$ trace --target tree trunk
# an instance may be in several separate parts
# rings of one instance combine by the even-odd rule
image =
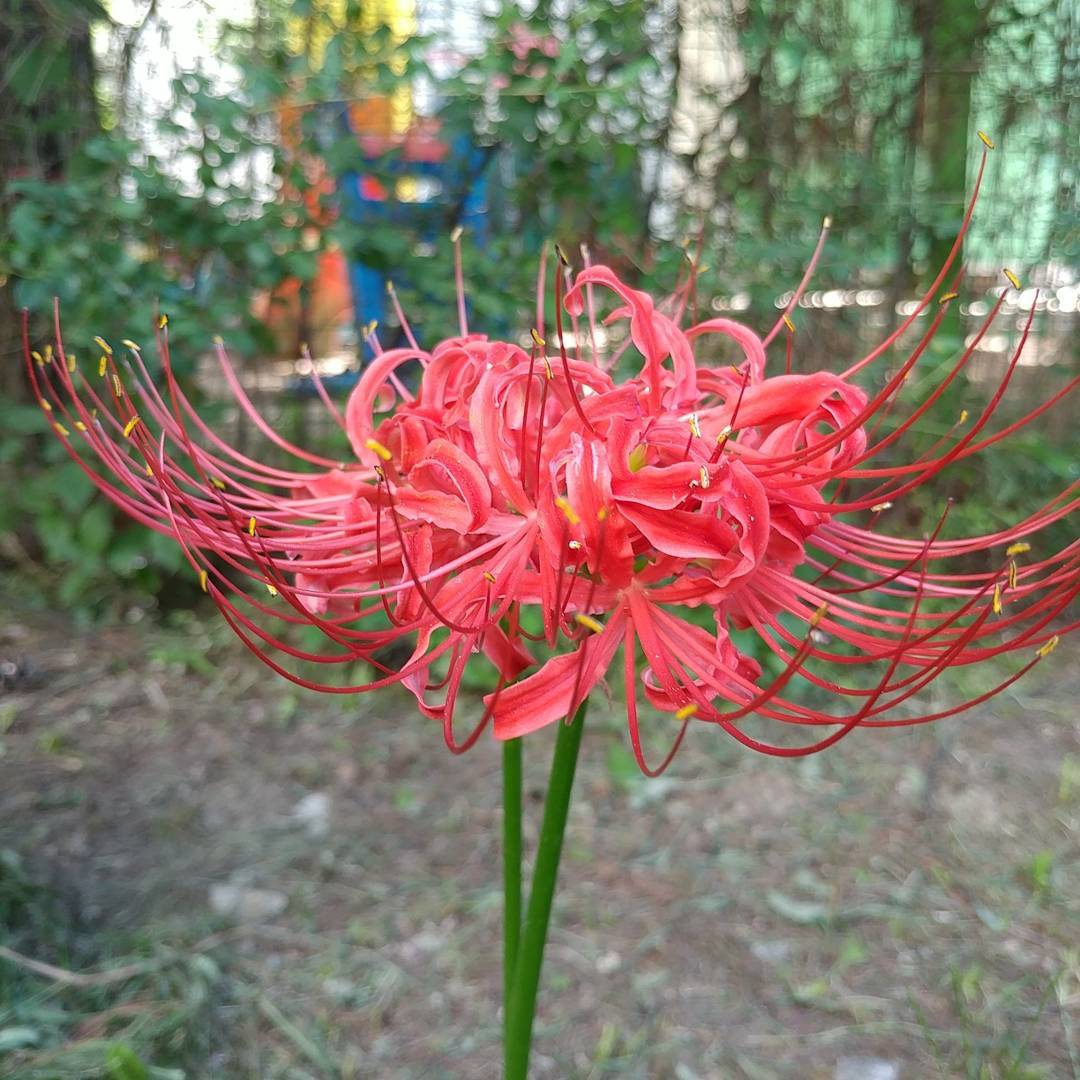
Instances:
[[[91,23],[107,17],[95,0],[80,0],[64,7],[63,20],[46,5],[35,0],[0,0],[0,72],[3,76],[3,92],[0,96],[0,251],[9,243],[8,222],[17,200],[9,185],[18,179],[61,180],[72,156],[86,139],[101,130],[94,90],[95,70],[90,34]],[[21,367],[21,318],[15,295],[15,277],[0,253],[0,399],[11,401],[27,395]]]

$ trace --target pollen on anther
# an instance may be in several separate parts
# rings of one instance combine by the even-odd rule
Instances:
[[[128,420],[123,429],[123,436],[129,439],[135,428],[141,421],[139,415],[134,415]]]
[[[166,329],[169,323],[169,318],[167,314],[163,313],[159,316],[158,323],[158,327],[162,330]]]
[[[708,470],[706,466],[702,465],[699,471],[700,483],[701,488],[706,489],[709,487],[711,482]]]
[[[575,621],[592,632],[598,634],[602,632],[604,628],[602,623],[598,620],[591,616],[583,613],[575,613]]]
[[[967,421],[969,414],[967,409],[963,409],[960,413],[958,423],[963,424]]]
[[[982,143],[990,150],[995,150],[995,145],[991,139],[984,131],[978,129],[977,134]]]
[[[47,412],[52,412],[52,407],[50,403],[43,398],[39,398],[39,404],[42,409]]]
[[[695,703],[687,703],[678,709],[675,713],[675,719],[681,721],[687,719],[695,715],[699,710],[699,706]]]
[[[1037,650],[1036,655],[1041,659],[1048,655],[1058,646],[1060,639],[1059,635],[1055,634],[1049,639]]]
[[[385,445],[373,438],[368,438],[365,443],[366,448],[372,451],[376,454],[384,461],[390,461],[392,458],[392,453]]]
[[[42,355],[39,351],[35,350],[31,352],[32,357],[40,368],[45,365],[45,361]]]
[[[1008,587],[1011,589],[1015,589],[1017,584],[1018,571],[1016,562],[1011,560],[1008,565]]]
[[[531,337],[535,345],[539,347],[543,347],[546,346],[546,340],[538,333],[537,329],[533,328],[530,331]]]
[[[104,377],[106,373],[108,361],[107,356],[103,354],[99,359],[98,368],[98,373],[99,377]]]
[[[216,477],[210,477],[210,482],[213,487],[219,490],[224,490],[226,486],[224,482],[220,479]]]
[[[1002,272],[1014,289],[1019,290],[1021,289],[1021,283],[1015,274],[1008,268],[1003,268]]]
[[[870,508],[873,513],[880,513],[892,507],[893,503],[890,501],[885,501],[872,505]]]
[[[1031,544],[1022,541],[1011,544],[1006,550],[1006,555],[1011,558],[1013,556],[1025,553],[1031,550]]]
[[[688,423],[691,431],[694,437],[701,438],[701,431],[697,413],[691,413],[688,419]]]
[[[107,356],[112,355],[112,348],[101,336],[96,336],[92,339]]]
[[[67,428],[63,424],[56,422],[52,425],[59,435],[66,437],[70,434]]]
[[[809,623],[811,628],[817,628],[828,612],[828,604],[824,603],[818,607],[810,618]]]
[[[69,353],[66,358],[68,372],[73,374],[77,368],[77,361],[74,353]]]
[[[565,497],[557,496],[554,501],[557,508],[562,512],[569,524],[576,525],[580,523],[580,517],[573,508]]]
[[[608,515],[608,511],[606,507],[600,507],[597,512],[597,519],[599,522],[603,522],[607,519]]]
[[[137,352],[141,352],[140,346],[135,342],[129,339],[123,339],[122,344],[130,350]]]
[[[722,429],[717,436],[717,443],[721,444],[727,441],[731,435],[733,430],[730,424]]]
[[[994,589],[992,601],[992,609],[994,614],[1000,614],[1002,610],[1002,595],[1001,584],[997,583]]]
[[[947,292],[938,298],[938,304],[941,305],[953,300],[957,298],[959,294],[956,292]]]
[[[483,576],[487,581],[493,584],[496,583],[496,579],[495,575],[488,571],[484,571]]]
[[[782,317],[784,323],[789,332],[793,334],[796,332],[794,323],[786,312]]]
[[[250,536],[255,537],[257,526],[256,517],[250,516],[248,522],[247,531]]]
[[[119,398],[123,397],[124,392],[123,385],[118,375],[113,374],[113,385],[115,396]]]
[[[271,597],[275,597],[278,595],[278,591],[276,587],[272,584],[266,582],[266,587],[268,592]]]
[[[203,592],[208,592],[208,572],[204,569],[200,570],[198,575],[200,587]]]

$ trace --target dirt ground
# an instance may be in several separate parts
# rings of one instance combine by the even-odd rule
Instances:
[[[546,965],[536,1040],[536,1077],[799,1078],[803,1080],[913,1080],[924,1077],[1027,1078],[1080,1076],[1080,869],[1077,858],[1080,788],[1080,663],[1068,644],[1012,691],[977,711],[926,728],[856,734],[827,754],[795,763],[757,757],[710,731],[693,736],[665,778],[646,782],[633,769],[617,710],[600,703],[589,717]],[[146,942],[144,955],[200,958],[209,988],[182,1060],[188,1077],[498,1077],[500,978],[500,754],[492,739],[456,759],[400,692],[339,701],[291,689],[244,654],[214,617],[83,630],[0,591],[0,658],[9,664],[0,697],[0,848],[19,853],[30,877],[56,891],[98,961],[114,940]],[[529,842],[534,840],[552,739],[544,732],[526,742]],[[13,944],[63,968],[79,966],[79,950],[58,954],[23,934]],[[149,1008],[161,978],[123,1008]],[[64,1038],[86,1037],[86,1016]]]

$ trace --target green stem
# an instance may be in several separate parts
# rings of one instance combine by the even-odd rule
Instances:
[[[583,702],[571,723],[559,725],[525,922],[518,948],[510,995],[506,1002],[505,1080],[527,1080],[532,1031],[541,969],[578,754],[584,725],[587,702]]]
[[[521,928],[522,884],[521,875],[522,837],[522,744],[520,739],[512,739],[503,743],[503,855],[504,877],[504,1025],[508,1026],[508,1011],[505,1007],[510,998]]]

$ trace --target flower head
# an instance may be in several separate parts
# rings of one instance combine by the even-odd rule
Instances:
[[[1034,555],[1039,531],[1077,509],[1077,483],[1028,517],[992,536],[950,537],[946,511],[926,537],[890,536],[887,510],[948,466],[974,455],[1033,419],[1075,387],[1077,379],[1014,423],[991,430],[1032,320],[987,406],[915,459],[898,462],[894,448],[964,369],[1001,307],[1000,300],[937,388],[918,406],[903,401],[904,386],[940,325],[962,232],[949,261],[914,311],[881,344],[840,373],[793,374],[768,357],[768,346],[786,328],[822,245],[787,310],[766,335],[721,317],[684,326],[693,276],[663,304],[628,286],[608,267],[590,264],[574,275],[561,257],[555,270],[553,326],[544,326],[545,264],[539,273],[537,325],[523,342],[491,340],[468,330],[459,268],[459,333],[428,349],[410,345],[377,353],[341,413],[317,382],[325,406],[347,435],[355,458],[338,462],[294,446],[271,426],[248,399],[220,342],[217,355],[237,404],[268,439],[296,461],[290,469],[260,463],[228,446],[197,413],[171,373],[165,322],[156,331],[165,385],[155,386],[137,346],[116,353],[102,340],[95,374],[69,364],[58,326],[50,360],[27,347],[28,375],[56,433],[87,474],[118,506],[150,527],[175,536],[199,581],[248,648],[284,676],[309,688],[347,694],[401,682],[457,752],[470,746],[490,720],[498,738],[514,738],[571,715],[622,653],[630,739],[641,768],[652,774],[667,764],[691,723],[715,724],[755,751],[803,755],[833,744],[855,728],[918,723],[950,715],[1003,690],[1043,658],[1075,623],[1056,625],[1080,589],[1080,542]],[[949,708],[918,713],[918,694],[945,669],[1020,649],[1026,658],[1005,681]],[[465,667],[481,652],[499,673],[481,717],[463,737],[454,726],[455,709]],[[656,766],[645,761],[638,729],[638,693],[677,722],[671,753]],[[375,666],[371,681],[344,686],[296,672],[296,662],[348,666],[360,659]],[[911,330],[918,340],[872,395],[853,381]],[[751,714],[809,731],[801,743],[767,742],[745,730]],[[755,632],[779,661],[774,676],[739,649],[733,631]],[[807,705],[792,691],[799,680],[831,693],[831,708]],[[703,361],[710,338],[722,338],[741,357],[735,364]],[[318,653],[299,646],[289,627],[316,625],[326,644]],[[958,572],[954,561],[990,549],[992,569]],[[600,316],[626,334],[612,351],[598,346]],[[386,646],[407,643],[409,659],[391,666]],[[841,678],[871,669],[872,681]]]

